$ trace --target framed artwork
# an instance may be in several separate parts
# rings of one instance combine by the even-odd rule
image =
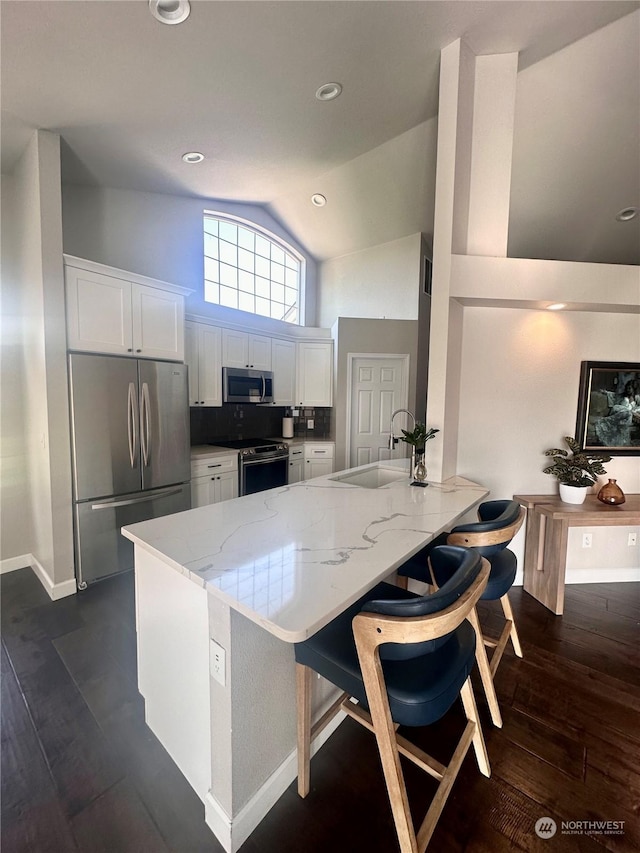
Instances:
[[[576,432],[576,440],[588,451],[606,450],[610,455],[640,455],[640,363],[583,361],[581,365]]]

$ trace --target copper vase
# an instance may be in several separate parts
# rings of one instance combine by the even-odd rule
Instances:
[[[615,479],[609,479],[608,483],[602,486],[597,495],[598,500],[609,505],[618,505],[625,502],[625,496],[621,489],[617,484]]]

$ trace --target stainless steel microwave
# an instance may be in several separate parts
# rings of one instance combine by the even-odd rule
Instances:
[[[223,402],[236,403],[273,403],[273,373],[269,371],[235,368],[223,367]]]

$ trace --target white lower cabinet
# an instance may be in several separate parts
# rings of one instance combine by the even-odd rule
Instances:
[[[218,456],[204,457],[192,462],[191,471],[192,475],[191,484],[192,509],[232,499],[238,496],[238,485],[237,454],[228,456],[222,457]]]
[[[334,469],[334,442],[316,442],[310,443],[306,442],[304,446],[305,463],[304,464],[304,479],[310,479],[328,474],[333,473]]]
[[[304,445],[290,445],[289,458],[288,485],[302,481],[305,477],[305,464]]]

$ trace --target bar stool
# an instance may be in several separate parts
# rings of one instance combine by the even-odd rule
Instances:
[[[438,588],[448,580],[448,573],[430,560],[430,555],[440,543],[472,548],[488,560],[491,570],[487,586],[481,597],[482,600],[500,600],[506,622],[498,640],[482,634],[484,646],[494,649],[489,663],[490,683],[486,679],[486,672],[479,660],[479,667],[490,708],[497,704],[493,680],[507,643],[511,639],[515,654],[522,659],[523,655],[508,594],[516,575],[517,563],[515,554],[507,547],[522,525],[526,512],[515,500],[495,500],[485,502],[478,507],[478,522],[458,525],[449,533],[444,533],[397,570],[399,576],[419,580]],[[472,621],[481,636],[476,614]],[[492,719],[495,725],[501,725],[501,715],[499,724],[492,709]]]
[[[298,794],[305,798],[309,792],[311,743],[340,709],[375,733],[401,853],[421,853],[426,849],[451,788],[471,743],[481,772],[488,777],[490,769],[470,679],[475,657],[476,633],[467,619],[487,585],[490,570],[487,561],[474,551],[448,545],[434,550],[430,559],[439,572],[448,572],[449,580],[433,595],[421,596],[382,582],[307,641],[295,645],[298,741]],[[446,767],[396,733],[398,726],[427,726],[443,717],[460,695],[468,722],[449,763]],[[417,834],[411,816],[400,760],[400,753],[440,782],[437,791]],[[314,670],[344,691],[312,728],[311,723],[311,683]]]

